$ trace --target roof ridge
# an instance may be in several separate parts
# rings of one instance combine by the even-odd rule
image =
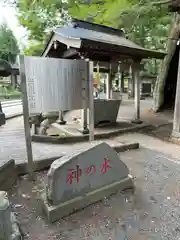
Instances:
[[[124,37],[125,35],[124,31],[121,29],[114,28],[107,26],[103,25],[90,22],[74,18],[72,18],[71,22],[73,26],[73,27],[77,27],[86,29],[96,31],[100,31],[106,33],[112,34]]]

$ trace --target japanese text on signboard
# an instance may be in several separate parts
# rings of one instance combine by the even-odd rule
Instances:
[[[65,183],[71,184],[75,181],[77,183],[79,183],[80,179],[82,175],[82,174],[86,174],[90,176],[91,176],[96,173],[97,169],[95,165],[89,165],[86,169],[82,170],[79,165],[75,165],[77,166],[73,169],[68,169],[68,173],[67,182]],[[113,167],[110,164],[111,161],[110,160],[105,158],[103,164],[101,164],[99,169],[97,170],[99,171],[101,172],[99,173],[105,174]]]

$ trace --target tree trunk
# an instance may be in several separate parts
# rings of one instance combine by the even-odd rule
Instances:
[[[179,41],[180,31],[180,16],[177,12],[173,17],[171,26],[170,27],[170,31],[166,50],[167,54],[164,59],[161,63],[159,74],[158,74],[155,86],[154,95],[154,100],[153,111],[157,112],[163,104],[164,102],[164,89],[170,65],[170,63],[175,52],[177,44],[178,39]]]

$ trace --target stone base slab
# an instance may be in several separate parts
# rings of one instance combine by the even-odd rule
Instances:
[[[127,178],[121,180],[117,182],[111,184],[99,189],[92,192],[90,192],[82,196],[74,198],[74,199],[61,203],[57,205],[51,205],[47,199],[46,194],[46,193],[42,194],[41,199],[43,207],[50,223],[54,222],[62,217],[69,215],[74,212],[102,199],[115,193],[118,191],[121,191],[130,188],[134,188],[133,182],[131,178],[127,177]]]
[[[61,121],[63,120],[56,122],[61,125],[65,125],[66,123],[66,121]]]
[[[142,124],[143,122],[143,121],[139,119],[135,119],[131,121],[132,123],[137,124]]]
[[[84,135],[87,134],[89,134],[89,129],[88,128],[84,129],[82,128],[77,130]]]

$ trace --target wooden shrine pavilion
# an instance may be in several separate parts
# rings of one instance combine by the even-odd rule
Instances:
[[[42,54],[43,57],[61,58],[72,59],[84,59],[89,60],[94,62],[94,66],[99,65],[99,72],[105,72],[109,74],[106,84],[106,98],[109,99],[111,98],[112,88],[112,78],[113,74],[118,72],[118,68],[122,71],[124,70],[122,69],[131,67],[133,77],[131,87],[135,94],[135,117],[132,121],[136,123],[141,123],[140,116],[140,78],[139,80],[140,63],[142,59],[149,58],[164,59],[165,53],[157,51],[148,50],[127,39],[123,31],[116,29],[80,20],[76,19],[72,19],[70,23],[64,27],[55,29],[52,33],[46,45]],[[84,128],[86,128],[87,118],[87,114],[84,109]],[[93,69],[96,71],[96,68]]]

